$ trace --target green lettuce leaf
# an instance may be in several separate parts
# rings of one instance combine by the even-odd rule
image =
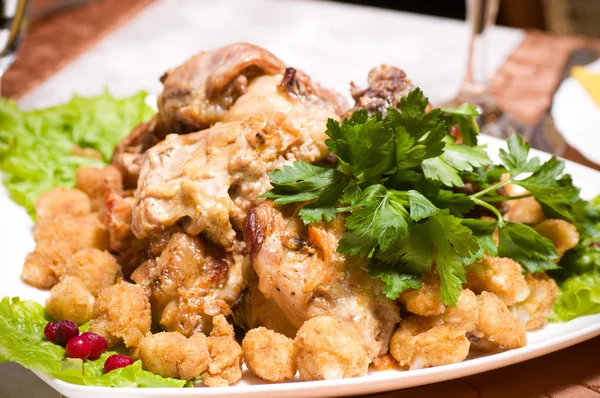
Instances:
[[[561,284],[559,296],[553,307],[554,313],[551,319],[554,321],[568,321],[580,316],[600,313],[600,272],[594,271],[583,274],[574,276],[566,280]]]
[[[162,377],[142,369],[141,361],[137,361],[132,365],[103,374],[104,361],[118,351],[107,351],[99,358],[95,360],[86,360],[65,358],[65,349],[45,339],[43,331],[46,325],[51,319],[45,312],[41,305],[32,301],[24,301],[16,297],[12,298],[4,297],[0,302],[0,362],[16,362],[29,369],[43,373],[70,383],[84,385],[118,387],[183,387],[187,385],[186,381]]]
[[[6,99],[0,99],[0,167],[3,177],[3,181],[12,199],[27,210],[30,215],[34,216],[33,205],[39,194],[57,186],[70,187],[74,185],[76,171],[80,166],[101,167],[110,160],[115,145],[139,123],[150,118],[154,110],[145,104],[146,92],[141,92],[129,98],[115,99],[107,91],[94,98],[73,97],[68,103],[46,109],[27,111],[20,110],[14,102]],[[103,160],[73,155],[72,152],[75,145],[84,148],[91,148],[102,154]]]

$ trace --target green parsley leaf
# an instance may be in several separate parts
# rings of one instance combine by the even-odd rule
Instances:
[[[424,240],[427,234],[435,242],[437,250],[436,264],[440,279],[440,298],[446,305],[455,306],[463,284],[466,282],[465,266],[472,262],[474,257],[481,249],[470,229],[461,224],[461,219],[451,215],[447,209],[427,219],[424,224],[420,224],[414,227],[422,229],[421,234]]]
[[[498,226],[498,222],[491,222],[474,219],[463,219],[461,223],[472,231],[473,235],[477,240],[482,250],[492,256],[498,256],[498,248],[496,243],[493,238],[493,234]]]
[[[440,156],[444,161],[459,171],[473,171],[475,167],[479,167],[488,166],[491,162],[485,150],[485,147],[479,146],[470,146],[455,144],[445,144],[444,153]]]
[[[450,187],[463,187],[464,183],[462,178],[460,172],[472,172],[475,168],[489,165],[490,161],[483,147],[472,147],[464,145],[460,145],[447,142],[442,155],[438,157],[424,160],[421,165],[425,177],[431,180],[437,180]]]
[[[413,221],[418,221],[424,218],[427,218],[435,214],[440,211],[430,200],[417,191],[413,190],[408,190],[407,195],[409,200],[410,210],[410,216]]]
[[[466,279],[464,267],[476,259],[481,250],[477,239],[467,227],[461,224],[461,219],[451,215],[448,210],[443,210],[428,218],[425,222],[411,225],[408,236],[389,250],[378,253],[376,257],[389,264],[403,263],[408,273],[415,274],[421,274],[431,269],[433,262],[433,253],[437,251],[436,265],[441,281],[440,291],[441,299],[445,304],[454,306]]]
[[[504,164],[508,169],[512,177],[515,177],[520,174],[526,172],[533,172],[538,168],[540,163],[539,158],[533,158],[528,160],[528,158],[530,147],[529,143],[524,143],[521,137],[514,133],[507,141],[508,149],[508,153],[505,149],[500,149],[499,155]]]
[[[431,202],[436,206],[443,209],[449,209],[452,214],[459,217],[471,210],[474,206],[474,202],[465,194],[461,193],[455,193],[451,191],[447,190],[440,190],[435,196],[431,197]]]
[[[476,106],[468,103],[464,103],[454,109],[442,109],[443,113],[450,115],[446,123],[449,125],[456,124],[458,125],[463,144],[470,146],[477,146],[477,136],[479,133],[479,127],[476,118],[480,115]]]
[[[376,264],[371,264],[368,270],[369,275],[373,278],[379,278],[385,283],[384,292],[387,298],[395,301],[403,291],[410,288],[415,289],[421,289],[421,283],[419,276],[400,272],[389,266],[379,263]]]
[[[379,184],[370,186],[362,192],[361,196],[350,216],[346,220],[347,231],[363,238],[367,238],[362,245],[371,243],[374,239],[382,250],[386,250],[395,242],[399,240],[406,234],[408,227],[407,221],[408,213],[401,203],[391,195],[384,186]],[[342,243],[338,247],[338,251],[343,250],[347,245]],[[344,242],[348,237],[345,232],[340,242]],[[338,209],[338,211],[345,211],[350,209]]]
[[[570,175],[562,175],[564,170],[564,163],[554,156],[535,171],[530,177],[522,180],[515,181],[516,184],[528,190],[542,206],[545,214],[549,217],[562,218],[572,223],[576,222],[574,214],[576,203],[580,201],[579,193],[579,189],[574,186]]]
[[[372,180],[376,180],[392,166],[395,151],[394,134],[383,122],[380,117],[369,118],[367,112],[363,110],[355,113],[341,124],[333,119],[329,119],[326,133],[330,138],[324,142],[332,152],[347,165],[347,171],[361,183]]]
[[[349,176],[337,170],[314,166],[305,162],[294,162],[291,166],[285,165],[282,169],[273,171],[270,175],[273,189],[262,194],[261,197],[275,199],[276,204],[286,204],[298,202],[311,202],[302,208],[299,213],[305,223],[319,222],[323,219],[330,221],[335,217],[335,205],[342,193],[349,183]]]
[[[439,181],[446,186],[451,187],[463,187],[464,184],[458,171],[446,162],[440,157],[426,159],[421,163],[421,167],[426,178],[435,181]]]
[[[537,232],[527,225],[510,222],[505,222],[500,227],[499,231],[500,243],[498,249],[498,255],[501,257],[508,257],[513,259],[521,264],[530,272],[539,272],[558,268],[558,266],[552,261],[558,257],[553,242],[537,233]]]

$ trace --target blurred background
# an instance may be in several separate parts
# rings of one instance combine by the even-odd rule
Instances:
[[[600,37],[600,0],[502,0],[499,7],[497,24],[512,27],[527,29],[537,29],[559,34],[575,34],[596,37]],[[425,1],[417,0],[373,0],[369,1],[363,0],[338,1],[338,2],[368,5],[378,7],[458,19],[465,19],[465,0],[429,0]]]
[[[600,78],[600,0],[0,0],[4,15],[0,15],[0,46],[6,46],[0,56],[0,95],[18,101],[23,108],[43,107],[67,101],[74,92],[86,96],[96,94],[105,87],[118,96],[128,95],[142,88],[156,95],[162,88],[157,76],[196,52],[239,41],[248,41],[265,47],[287,62],[308,72],[317,80],[348,96],[348,82],[363,84],[366,73],[373,65],[385,63],[401,67],[426,93],[435,106],[455,106],[464,102],[475,103],[483,113],[479,121],[484,133],[504,138],[516,131],[537,148],[590,165],[600,163],[600,135],[595,127],[600,123]],[[574,66],[586,66],[577,77],[570,75]],[[27,10],[19,14],[19,6]]]

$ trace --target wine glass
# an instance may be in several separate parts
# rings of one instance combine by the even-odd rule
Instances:
[[[467,24],[469,28],[469,42],[465,75],[458,93],[449,103],[447,107],[455,107],[465,102],[469,102],[477,106],[481,116],[477,119],[484,134],[506,139],[515,132],[527,140],[532,137],[534,129],[518,122],[499,109],[489,89],[488,82],[489,75],[487,62],[489,58],[487,52],[490,48],[487,44],[489,33],[495,24],[499,6],[500,0],[466,0]]]
[[[0,0],[0,91],[1,96],[1,82],[2,76],[14,60],[15,54],[25,30],[27,9],[31,0]]]

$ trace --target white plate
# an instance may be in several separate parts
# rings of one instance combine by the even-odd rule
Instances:
[[[568,143],[580,152],[588,159],[600,165],[600,109],[586,89],[573,77],[568,77],[560,86],[554,95],[551,113],[557,129]],[[585,67],[590,70],[600,72],[600,59],[590,64]]]
[[[434,383],[479,373],[517,363],[565,348],[596,336],[600,335],[600,314],[579,318],[566,323],[548,325],[541,330],[528,334],[528,345],[522,348],[497,354],[473,358],[461,363],[433,368],[403,372],[399,371],[373,372],[367,376],[358,378],[310,382],[293,382],[277,384],[264,384],[246,372],[242,381],[235,386],[224,388],[169,389],[146,389],[90,387],[73,385],[39,374],[44,381],[63,395],[70,398],[104,398],[108,396],[115,398],[150,397],[221,397],[225,396],[248,397],[314,397],[341,396],[373,393]],[[0,242],[11,242],[3,248],[4,260],[2,265],[4,278],[0,279],[0,291],[2,296],[7,295],[33,299],[43,302],[48,293],[24,285],[20,279],[21,266],[26,255],[34,246],[31,231],[32,224],[23,210],[8,199],[4,190],[0,194],[0,217],[3,221],[0,231]],[[591,198],[599,193],[597,183],[600,179],[600,173],[595,170],[567,161],[567,170],[573,177],[575,184],[582,188],[582,197]],[[505,142],[493,138],[482,137],[481,141],[488,144],[490,154],[495,155]],[[534,155],[547,159],[549,155],[533,150]]]

